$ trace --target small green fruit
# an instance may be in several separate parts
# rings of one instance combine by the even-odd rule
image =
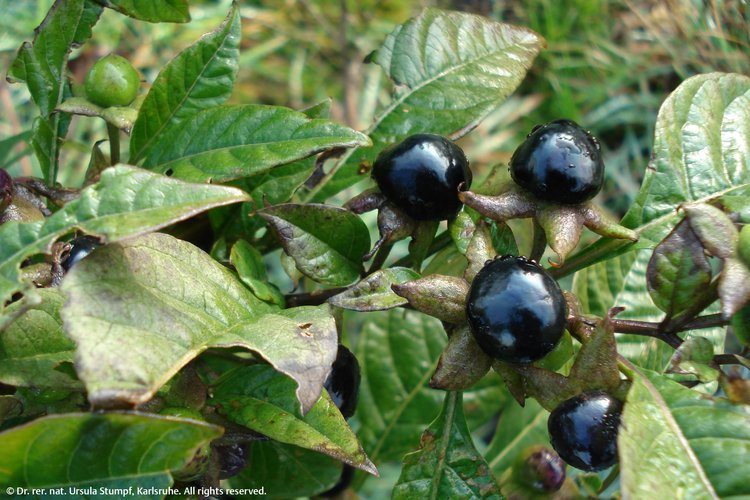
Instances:
[[[140,83],[140,78],[137,72],[132,66],[127,59],[114,54],[110,54],[100,59],[94,64],[85,77],[84,83],[87,99],[91,102],[102,107],[127,106],[136,98]]]

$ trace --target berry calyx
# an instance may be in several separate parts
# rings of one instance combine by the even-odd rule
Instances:
[[[579,204],[593,198],[602,188],[604,177],[604,166],[598,141],[575,122],[568,120],[556,120],[535,128],[515,151],[510,162],[510,173],[516,183],[542,200],[565,204]]]
[[[477,274],[472,283],[467,298],[466,312],[470,328],[478,344],[488,356],[505,362],[518,363],[529,363],[541,358],[553,350],[563,335],[566,325],[567,305],[560,287],[550,275],[536,263],[523,257],[503,256],[487,263]]]
[[[122,106],[127,106],[134,100],[137,95],[140,84],[140,77],[128,60],[115,54],[110,54],[98,60],[89,71],[84,80],[85,92],[88,100],[101,107]]]
[[[402,142],[384,149],[378,156],[373,166],[372,175],[385,197],[413,218],[419,220],[442,220],[452,218],[460,211],[462,204],[458,198],[458,188],[462,183],[467,190],[471,184],[472,176],[468,161],[461,148],[442,136],[431,134],[417,134],[406,138]]]
[[[603,391],[593,391],[578,395],[563,402],[549,414],[548,430],[552,446],[562,459],[572,466],[585,471],[598,471],[612,466],[617,460],[617,434],[623,407],[623,403]]]
[[[336,358],[332,366],[332,370],[324,383],[324,387],[328,392],[335,405],[337,406],[343,416],[347,419],[353,415],[356,409],[360,382],[360,369],[358,361],[354,354],[343,345],[339,344]]]
[[[70,268],[84,258],[101,245],[99,240],[90,236],[80,236],[70,241],[71,247],[66,257],[61,262],[62,267],[66,271],[70,270]]]

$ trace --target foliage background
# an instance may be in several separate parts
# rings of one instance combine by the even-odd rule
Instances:
[[[243,25],[240,70],[231,103],[278,104],[298,109],[332,98],[332,119],[361,131],[370,123],[379,104],[387,100],[390,86],[379,67],[361,62],[394,27],[428,6],[470,11],[495,19],[531,28],[547,39],[547,49],[541,53],[519,90],[460,143],[480,177],[494,164],[506,163],[516,146],[534,125],[564,116],[577,121],[599,138],[605,150],[608,180],[598,200],[619,217],[625,212],[636,195],[652,149],[654,123],[660,104],[681,81],[695,74],[716,71],[750,74],[749,10],[741,0],[581,0],[469,1],[283,0],[242,2]],[[190,24],[151,24],[134,21],[107,9],[95,28],[92,41],[71,55],[70,68],[78,82],[97,58],[114,50],[128,58],[150,82],[169,59],[219,22],[229,9],[229,1],[192,1]],[[23,140],[36,112],[24,87],[0,80],[0,137],[7,138],[0,142],[0,166],[7,166],[12,175],[41,175]],[[0,67],[8,68],[18,46],[27,38],[46,13],[53,0],[0,0]],[[60,181],[65,185],[79,185],[88,162],[90,144],[106,135],[101,121],[75,117],[62,153]],[[388,497],[399,472],[398,458],[391,466],[378,463],[383,479],[365,482],[363,496]],[[377,334],[379,319],[365,317],[368,324],[363,331],[360,319],[350,318],[350,343],[355,344]],[[290,287],[280,272],[272,276],[286,292]],[[353,193],[347,191],[331,203],[341,203]],[[375,235],[374,217],[365,217]],[[477,437],[493,429],[475,429]],[[519,238],[529,231],[514,231]],[[501,440],[487,446],[501,446]]]

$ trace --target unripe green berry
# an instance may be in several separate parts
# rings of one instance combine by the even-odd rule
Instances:
[[[140,80],[139,75],[126,58],[114,54],[110,54],[100,59],[94,64],[85,77],[84,84],[87,100],[101,107],[128,106],[137,96]]]

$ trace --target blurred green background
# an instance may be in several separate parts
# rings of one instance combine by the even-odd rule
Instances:
[[[333,119],[364,130],[391,90],[379,67],[362,63],[365,56],[378,47],[388,32],[427,5],[467,11],[534,29],[545,37],[549,43],[517,93],[461,142],[476,171],[506,161],[527,132],[536,124],[563,117],[576,120],[599,137],[606,149],[607,184],[599,200],[618,214],[623,214],[636,194],[649,157],[656,114],[661,101],[684,79],[696,73],[722,70],[750,74],[748,6],[743,0],[437,0],[433,1],[369,0],[241,0],[243,23],[242,53],[233,102],[276,104],[299,108],[333,98]],[[217,25],[228,10],[229,0],[191,2],[192,21],[187,24],[151,24],[132,20],[106,9],[91,41],[75,51],[70,60],[71,75],[79,82],[96,58],[114,51],[129,58],[147,82],[153,81],[160,68],[180,50]],[[8,84],[0,81],[0,154],[0,163],[16,175],[36,174],[35,161],[22,140],[36,113],[23,86]],[[0,60],[4,74],[23,40],[29,40],[53,0],[0,0]],[[75,186],[85,170],[92,142],[106,137],[101,121],[75,117],[62,157],[61,182]]]

